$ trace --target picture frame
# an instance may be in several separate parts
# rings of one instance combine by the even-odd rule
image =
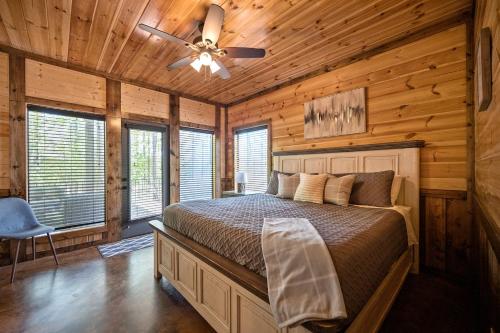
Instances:
[[[492,99],[492,72],[491,49],[491,31],[489,27],[481,28],[476,55],[475,72],[475,77],[476,109],[479,111],[486,111]]]
[[[337,93],[332,95],[314,99],[304,103],[304,135],[305,139],[312,139],[348,135],[366,132],[366,122],[367,118],[366,101],[366,89],[364,87]]]

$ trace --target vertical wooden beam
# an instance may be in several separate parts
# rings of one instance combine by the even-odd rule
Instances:
[[[20,197],[26,199],[26,115],[25,92],[25,61],[24,57],[16,55],[9,55],[9,85],[10,89],[9,93],[10,133],[10,160],[11,164],[10,183],[10,195]]]
[[[108,233],[108,241],[115,241],[121,239],[122,215],[122,204],[121,181],[122,174],[121,149],[121,83],[107,78],[106,83],[106,222]]]
[[[225,105],[223,111],[224,116],[223,117],[223,122],[224,142],[223,151],[224,165],[223,172],[224,182],[223,191],[226,190],[231,190],[232,184],[233,184],[228,177],[228,166],[229,162],[228,159],[229,155],[228,153],[229,141],[228,141],[230,138],[228,134],[228,107],[229,106]]]
[[[221,139],[221,107],[217,104],[215,107],[215,129],[214,133],[215,139],[215,192],[215,198],[220,198],[222,194],[221,173],[221,167],[222,163],[221,156],[221,148],[222,144]]]
[[[26,120],[25,85],[25,58],[18,55],[9,55],[9,103],[10,135],[9,139],[10,143],[10,164],[11,168],[10,177],[10,195],[20,197],[26,200],[26,169]],[[22,240],[18,261],[24,261],[26,257],[26,242]],[[16,251],[16,242],[10,240],[10,254],[11,262],[13,262]]]
[[[179,95],[169,95],[169,121],[170,151],[170,203],[176,203],[180,201],[180,175],[179,171],[180,167],[179,153],[180,149],[179,141],[180,121]]]

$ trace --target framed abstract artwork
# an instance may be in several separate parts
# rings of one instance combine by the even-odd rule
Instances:
[[[331,137],[366,132],[366,118],[365,87],[339,93],[329,96],[312,100],[304,104],[304,135],[305,139],[309,139],[325,137]]]

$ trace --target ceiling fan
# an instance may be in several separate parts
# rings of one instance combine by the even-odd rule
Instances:
[[[202,67],[209,68],[211,73],[219,76],[223,79],[229,79],[230,75],[229,71],[221,62],[219,58],[226,56],[230,58],[263,58],[266,50],[258,48],[233,47],[219,48],[217,43],[220,34],[224,19],[224,9],[217,5],[212,4],[209,9],[204,23],[200,24],[199,28],[201,32],[201,36],[196,37],[192,43],[147,25],[143,24],[139,24],[140,28],[163,39],[183,45],[192,51],[192,55],[179,59],[166,67],[170,70],[177,69],[189,65],[199,73]]]

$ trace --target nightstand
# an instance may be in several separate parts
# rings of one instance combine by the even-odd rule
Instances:
[[[248,190],[244,192],[240,193],[238,193],[234,190],[230,191],[224,191],[222,194],[222,198],[235,197],[250,195],[257,194],[261,192],[257,192]]]

